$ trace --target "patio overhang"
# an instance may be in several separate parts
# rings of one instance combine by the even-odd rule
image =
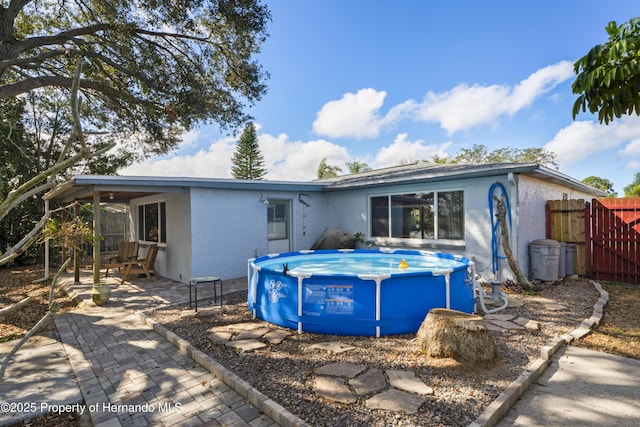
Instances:
[[[192,188],[205,188],[225,190],[280,191],[315,192],[322,192],[327,183],[315,182],[273,181],[259,180],[234,180],[230,179],[163,177],[77,175],[69,180],[57,186],[43,196],[44,200],[59,200],[63,202],[82,201],[89,202],[93,201],[96,191],[101,202],[122,202],[127,203],[133,199],[160,193],[188,191]]]

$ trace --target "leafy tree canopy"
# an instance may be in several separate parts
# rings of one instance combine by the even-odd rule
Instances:
[[[636,115],[640,115],[640,18],[634,18],[621,25],[617,25],[615,21],[611,21],[605,29],[609,37],[608,41],[594,47],[584,56],[574,63],[574,70],[577,76],[572,86],[573,92],[579,95],[574,104],[572,113],[574,120],[580,111],[598,113],[599,122],[607,124],[615,117],[619,118],[625,114],[631,114],[635,111]]]
[[[633,182],[627,186],[624,187],[624,196],[627,197],[640,197],[640,172],[635,174]]]
[[[518,163],[534,163],[558,169],[558,165],[554,153],[549,151],[544,148],[530,148],[520,149],[508,147],[495,149],[490,151],[485,145],[479,144],[474,144],[470,149],[464,148],[451,160],[451,163],[461,163],[465,164],[472,163],[501,163],[505,162]]]
[[[336,177],[343,169],[338,166],[332,166],[327,163],[327,158],[323,158],[320,163],[317,172],[317,178],[319,179]]]
[[[590,176],[583,179],[582,182],[595,188],[605,191],[608,195],[608,197],[616,197],[617,195],[613,188],[613,183],[607,179],[595,176]]]
[[[250,122],[244,129],[236,145],[235,151],[232,160],[232,175],[234,179],[251,180],[257,180],[264,179],[267,173],[264,163],[264,158],[259,149],[257,134],[254,124]]]
[[[228,129],[235,128],[245,122],[244,103],[254,104],[264,94],[267,75],[253,58],[266,38],[266,25],[271,18],[268,9],[257,0],[155,0],[144,2],[125,0],[90,0],[81,2],[66,0],[0,0],[0,99],[6,99],[44,88],[51,88],[68,95],[78,57],[85,58],[80,86],[84,101],[80,106],[86,132],[120,132],[121,138],[138,147],[143,144],[147,155],[165,153],[176,145],[179,130],[188,129],[198,123],[215,122]],[[134,132],[137,138],[126,138]]]
[[[371,170],[371,169],[367,163],[355,160],[356,161],[350,162],[346,162],[346,165],[349,171],[349,173],[353,174],[361,172],[365,172]]]

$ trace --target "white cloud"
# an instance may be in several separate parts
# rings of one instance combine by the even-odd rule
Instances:
[[[287,134],[281,134],[276,137],[266,134],[259,136],[260,149],[264,156],[266,166],[268,170],[268,179],[275,180],[309,180],[316,179],[318,167],[324,157],[329,165],[338,166],[344,169],[344,164],[351,159],[346,148],[325,140],[301,141],[289,141]]]
[[[460,84],[448,91],[440,93],[428,92],[421,103],[412,100],[408,100],[391,108],[385,116],[381,111],[387,92],[368,88],[362,89],[355,93],[345,93],[341,99],[327,102],[317,114],[312,127],[317,134],[332,137],[370,138],[377,137],[383,128],[407,118],[438,123],[450,135],[460,131],[483,125],[497,125],[501,116],[512,115],[529,106],[538,98],[573,76],[572,62],[563,61],[540,69],[514,86],[502,85],[488,85],[490,86]]]
[[[346,92],[340,100],[327,102],[317,114],[312,127],[317,134],[332,137],[351,137],[356,138],[375,137],[379,134],[381,126],[385,125],[385,119],[380,115],[379,111],[382,106],[387,92],[367,88],[359,90],[356,94]]]
[[[317,168],[322,159],[327,158],[329,165],[336,165],[344,168],[344,164],[350,159],[346,148],[324,140],[304,141],[290,141],[285,133],[275,136],[261,133],[258,137],[260,149],[265,159],[265,165],[268,171],[267,179],[274,180],[311,180],[317,178]],[[232,158],[237,138],[228,137],[219,140],[210,145],[207,150],[202,150],[192,155],[179,155],[168,158],[153,159],[128,167],[120,172],[125,175],[196,177],[231,178]]]
[[[593,155],[619,146],[628,141],[627,145],[617,153],[622,157],[629,157],[640,156],[640,118],[633,116],[626,116],[608,125],[602,125],[595,122],[585,121],[576,121],[559,131],[552,140],[545,145],[546,149],[555,153],[560,166],[565,166],[577,163]]]
[[[631,141],[630,141],[623,149],[619,151],[619,154],[624,157],[633,156],[639,156],[640,154],[640,139],[635,139]]]
[[[192,155],[177,155],[172,157],[156,159],[150,159],[142,163],[135,164],[119,172],[124,175],[164,176],[187,177],[207,177],[230,178],[231,163],[231,159],[235,145],[235,139],[231,138],[224,138],[210,145],[207,150],[202,150]]]
[[[371,166],[375,168],[385,167],[397,165],[404,161],[411,162],[421,160],[430,160],[435,155],[442,157],[448,157],[446,150],[452,145],[452,141],[440,144],[425,144],[423,140],[409,141],[406,133],[400,133],[396,138],[392,144],[379,150],[376,154],[375,158]]]
[[[459,131],[487,124],[496,125],[501,115],[511,115],[532,104],[536,99],[573,75],[572,64],[568,61],[562,61],[557,64],[545,67],[535,72],[512,88],[506,85],[492,85],[488,86],[460,84],[449,91],[438,94],[431,92],[427,93],[424,100],[416,109],[416,117],[420,120],[438,122],[442,128],[446,130],[449,135]]]

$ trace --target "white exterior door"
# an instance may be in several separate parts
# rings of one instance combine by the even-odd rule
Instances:
[[[291,251],[291,200],[281,200],[269,199],[267,208],[268,222],[268,253],[285,253]]]

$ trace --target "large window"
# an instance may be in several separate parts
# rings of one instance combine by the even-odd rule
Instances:
[[[371,237],[431,240],[460,240],[464,238],[464,191],[434,191],[432,192],[374,196],[370,198],[371,226]]]
[[[138,238],[144,241],[153,242],[166,243],[166,202],[157,202],[138,206]]]

